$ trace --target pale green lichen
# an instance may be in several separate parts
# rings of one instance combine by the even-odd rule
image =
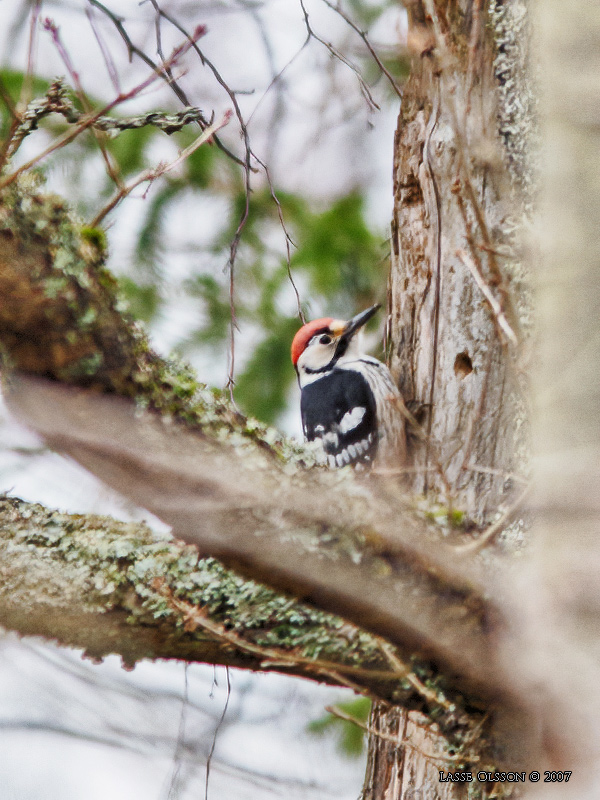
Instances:
[[[5,519],[10,511],[13,517],[10,526],[4,523],[5,534],[9,530],[13,542],[47,549],[48,554],[58,559],[84,566],[91,577],[92,592],[90,604],[99,604],[105,611],[126,608],[131,624],[152,624],[169,617],[182,637],[204,639],[207,635],[200,629],[196,632],[184,632],[184,618],[154,584],[154,579],[162,578],[173,596],[205,610],[211,620],[259,645],[293,652],[302,658],[324,658],[341,664],[382,667],[382,657],[375,639],[337,617],[307,606],[253,581],[245,579],[228,570],[213,558],[199,559],[195,548],[170,539],[158,538],[147,526],[137,523],[121,523],[111,519],[94,515],[69,515],[7,497],[0,499],[0,515]]]

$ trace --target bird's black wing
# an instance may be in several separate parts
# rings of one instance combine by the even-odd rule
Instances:
[[[301,394],[301,411],[304,433],[307,440],[320,439],[331,466],[342,466],[346,464],[371,461],[374,457],[377,447],[376,409],[374,396],[366,379],[357,370],[335,369],[317,380],[305,386]]]

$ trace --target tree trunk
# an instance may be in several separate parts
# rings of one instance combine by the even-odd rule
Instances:
[[[519,376],[523,307],[519,265],[514,254],[515,231],[527,206],[530,180],[525,153],[531,118],[528,91],[522,91],[526,58],[526,10],[519,0],[465,0],[450,2],[426,0],[409,5],[409,42],[415,51],[412,72],[402,100],[395,143],[391,270],[389,284],[389,359],[406,402],[419,418],[420,427],[413,426],[411,454],[414,471],[412,491],[459,513],[454,518],[484,526],[498,513],[511,505],[522,490],[512,477],[525,470],[526,428],[523,379]],[[398,743],[372,735],[363,800],[443,800],[464,796],[464,785],[439,782],[439,770],[457,769],[456,763],[440,762],[430,756],[443,752],[443,742],[433,728],[425,729],[418,714],[375,706],[370,727],[398,735]],[[516,93],[522,105],[514,111]]]

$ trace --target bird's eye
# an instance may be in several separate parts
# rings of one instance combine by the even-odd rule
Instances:
[[[332,340],[330,336],[326,334],[322,334],[324,335],[321,335],[319,341],[320,343],[325,345],[330,344]]]

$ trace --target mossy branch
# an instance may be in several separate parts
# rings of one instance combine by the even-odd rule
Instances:
[[[479,714],[465,711],[458,696],[451,703],[432,682],[435,676],[417,664],[405,667],[378,638],[368,634],[340,618],[297,602],[255,582],[244,579],[211,558],[200,559],[195,548],[152,531],[144,523],[124,523],[106,516],[66,514],[8,496],[0,496],[0,625],[26,635],[40,635],[84,650],[88,658],[99,659],[116,652],[128,667],[142,659],[173,658],[257,670],[282,672],[347,687],[425,712],[453,737],[478,723]]]

